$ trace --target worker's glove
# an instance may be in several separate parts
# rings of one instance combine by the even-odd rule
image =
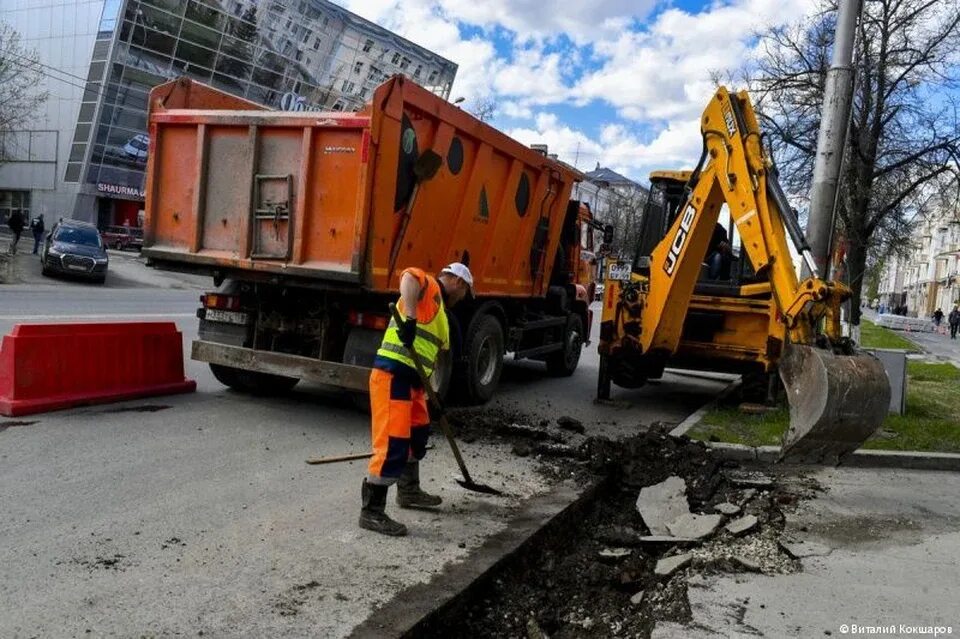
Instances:
[[[398,326],[398,336],[403,345],[412,350],[416,334],[417,323],[415,318],[407,318]]]

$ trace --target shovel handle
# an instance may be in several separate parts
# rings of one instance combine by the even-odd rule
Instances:
[[[371,457],[373,454],[371,451],[366,453],[361,453],[338,455],[323,457],[307,459],[305,463],[312,465],[317,465],[364,459]]]
[[[447,421],[445,412],[432,386],[421,361],[414,348],[409,348],[408,351],[414,363],[422,384],[431,403],[437,411],[437,421],[440,428],[447,440],[456,459],[457,463],[465,481],[469,483],[473,483],[454,437],[451,427]],[[390,302],[389,309],[398,328],[403,320],[395,304]]]

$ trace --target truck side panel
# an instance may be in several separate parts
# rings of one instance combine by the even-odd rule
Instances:
[[[374,290],[396,288],[396,272],[414,264],[432,270],[468,256],[479,296],[538,297],[545,296],[570,193],[577,175],[574,171],[537,153],[412,83],[397,78],[380,88],[374,98],[373,129],[378,142],[369,259]],[[398,221],[412,196],[404,170],[408,150],[418,155],[430,148],[444,160],[439,172],[421,186],[412,202],[411,217],[400,244],[396,264],[390,264],[391,249],[398,235]]]

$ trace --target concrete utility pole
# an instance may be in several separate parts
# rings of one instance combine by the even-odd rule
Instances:
[[[821,278],[829,277],[830,246],[834,223],[834,213],[844,147],[850,116],[854,79],[852,60],[856,29],[861,10],[862,0],[839,0],[839,4],[831,66],[827,74],[810,199],[810,206],[806,234],[813,258]]]

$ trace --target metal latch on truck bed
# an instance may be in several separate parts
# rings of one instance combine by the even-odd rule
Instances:
[[[252,227],[253,237],[251,259],[289,259],[292,247],[291,221],[292,175],[259,175],[254,176],[254,192],[252,218]]]

